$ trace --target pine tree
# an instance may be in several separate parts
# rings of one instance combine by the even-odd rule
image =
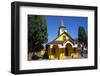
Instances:
[[[85,27],[80,26],[78,30],[78,42],[83,43],[86,47],[87,45],[87,34],[84,28]]]
[[[35,52],[41,51],[40,50],[44,43],[45,43],[49,40],[48,39],[47,26],[45,16],[32,15],[28,15],[28,51],[30,52],[34,51]]]

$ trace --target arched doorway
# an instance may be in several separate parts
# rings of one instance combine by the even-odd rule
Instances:
[[[66,46],[65,51],[65,55],[67,56],[71,56],[72,50],[72,46],[69,42]]]

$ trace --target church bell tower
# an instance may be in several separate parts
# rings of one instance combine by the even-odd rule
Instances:
[[[67,32],[67,30],[65,26],[64,27],[63,19],[61,19],[61,21],[58,31],[58,36],[62,34],[63,32]]]

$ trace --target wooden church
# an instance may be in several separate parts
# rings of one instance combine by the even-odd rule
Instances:
[[[46,46],[46,49],[48,53],[49,57],[49,59],[60,59],[73,58],[78,58],[78,45],[76,41],[75,43],[75,40],[69,35],[67,30],[65,26],[64,25],[63,20],[61,20],[61,22],[60,26],[58,30],[58,37],[56,37],[53,41],[49,42]]]

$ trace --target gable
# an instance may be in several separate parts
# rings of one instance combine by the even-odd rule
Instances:
[[[62,34],[55,39],[55,41],[63,41],[64,36],[66,40],[68,40],[69,38],[69,37],[66,33],[64,33]]]

